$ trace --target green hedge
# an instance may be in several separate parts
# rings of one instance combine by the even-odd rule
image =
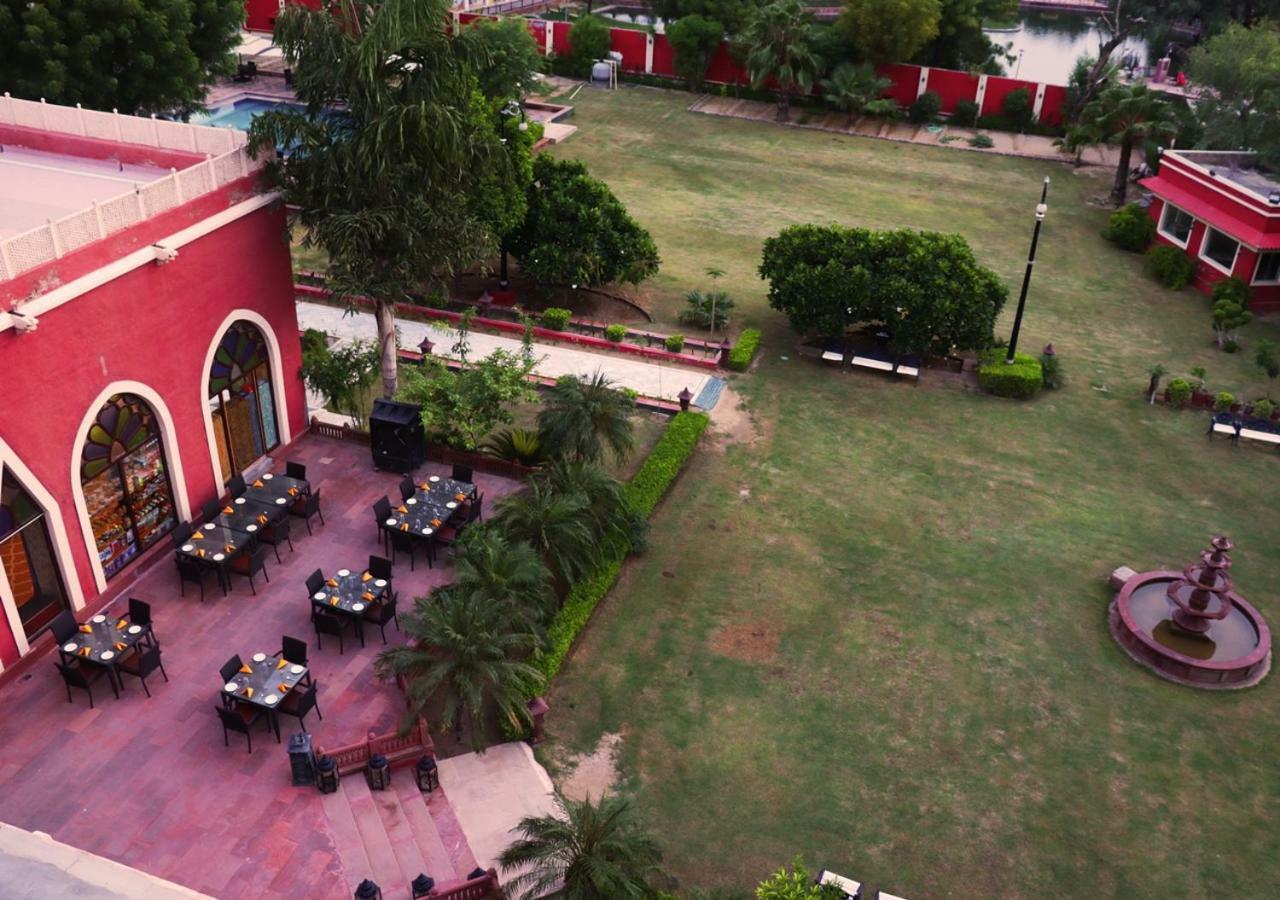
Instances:
[[[728,367],[735,371],[745,371],[751,364],[759,348],[762,336],[760,330],[748,328],[744,330],[730,351],[728,362]]]
[[[1005,363],[1006,350],[998,348],[984,352],[981,356],[977,375],[980,386],[993,395],[1017,399],[1028,399],[1035,396],[1043,386],[1043,372],[1040,360],[1028,354],[1016,353],[1013,364]]]
[[[565,330],[571,318],[572,314],[569,309],[553,307],[549,307],[542,312],[541,317],[541,324],[543,327],[559,331]]]

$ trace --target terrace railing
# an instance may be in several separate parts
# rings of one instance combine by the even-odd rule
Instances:
[[[241,131],[169,121],[152,116],[147,118],[12,98],[7,92],[0,99],[0,125],[12,125],[82,137],[206,155],[204,161],[180,170],[172,169],[168,175],[28,231],[0,241],[0,282],[18,275],[244,177],[261,167],[246,151],[247,136]]]
[[[491,868],[485,872],[483,876],[457,884],[437,888],[430,896],[434,900],[486,900],[497,895],[499,884],[496,870]]]
[[[395,732],[380,735],[370,731],[365,741],[346,745],[317,747],[317,755],[327,756],[335,760],[340,774],[347,775],[363,770],[372,756],[379,754],[387,758],[392,767],[403,764],[415,763],[421,756],[435,752],[426,721],[421,719],[405,736]]]

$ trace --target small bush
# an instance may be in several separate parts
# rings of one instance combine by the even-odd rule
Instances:
[[[980,149],[989,149],[995,146],[992,138],[985,133],[977,133],[968,139],[967,143],[972,147]]]
[[[550,307],[543,311],[540,319],[540,323],[543,327],[554,330],[561,331],[565,330],[571,318],[571,311],[564,308]]]
[[[1235,354],[1240,348],[1239,343],[1233,339],[1228,339],[1224,341],[1221,349],[1226,353]]]
[[[627,334],[627,329],[624,325],[618,324],[614,324],[606,327],[604,331],[604,336],[607,340],[615,343],[619,343],[623,341]]]
[[[444,309],[448,307],[449,299],[447,295],[443,289],[438,287],[425,294],[421,299],[421,305],[434,309]]]
[[[1131,203],[1112,213],[1107,228],[1103,233],[1104,237],[1127,251],[1137,253],[1144,251],[1155,235],[1155,223],[1147,213],[1137,203]]]
[[[545,455],[541,437],[537,430],[513,427],[498,431],[482,444],[480,450],[499,459],[536,467],[544,461]]]
[[[934,122],[938,117],[942,103],[941,98],[936,92],[926,91],[917,98],[909,108],[908,117],[909,121],[915,124],[928,124]]]
[[[1030,91],[1026,88],[1019,88],[1006,95],[1002,101],[1001,112],[1003,116],[1021,128],[1025,127],[1033,121],[1034,108]]]
[[[759,349],[762,335],[758,329],[745,329],[731,349],[727,365],[731,369],[735,371],[745,371],[750,365]]]
[[[979,112],[979,107],[976,102],[968,100],[962,100],[957,102],[951,117],[951,121],[957,125],[962,126],[973,126],[976,122]]]
[[[1229,410],[1231,406],[1235,404],[1236,400],[1235,396],[1231,392],[1223,391],[1217,394],[1215,398],[1214,407],[1215,411],[1223,412]]]
[[[328,347],[327,337],[324,332],[313,328],[308,328],[303,333],[301,337],[301,348],[304,355],[311,353],[316,352]]]
[[[1056,353],[1052,354],[1044,353],[1039,358],[1042,371],[1042,382],[1045,389],[1055,390],[1062,386],[1064,378],[1060,357]]]
[[[681,334],[673,334],[666,337],[664,344],[667,351],[674,353],[681,353],[684,347],[685,337]]]
[[[1195,263],[1184,251],[1170,245],[1158,244],[1147,251],[1145,257],[1145,265],[1147,272],[1166,286],[1174,290],[1180,290],[1192,281],[1195,274]]]
[[[1016,353],[1014,363],[1005,363],[1006,352],[998,348],[981,353],[978,371],[978,380],[981,387],[993,395],[1015,399],[1030,399],[1040,391],[1044,384],[1044,376],[1041,362],[1028,354]]]
[[[1189,380],[1182,378],[1170,379],[1166,388],[1166,398],[1169,404],[1176,408],[1181,408],[1191,399],[1192,389]]]
[[[1212,288],[1211,295],[1211,301],[1216,305],[1219,301],[1226,300],[1243,308],[1247,308],[1251,299],[1251,290],[1249,285],[1243,280],[1237,277],[1231,276],[1215,283]]]
[[[1275,405],[1269,398],[1264,398],[1257,401],[1254,405],[1254,414],[1257,418],[1265,420],[1270,420],[1276,409]]]

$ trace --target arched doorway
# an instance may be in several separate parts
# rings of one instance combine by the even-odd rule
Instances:
[[[29,641],[48,625],[59,612],[69,608],[68,596],[57,561],[49,525],[44,511],[9,468],[4,468],[0,481],[0,564],[15,603],[23,632]]]
[[[122,393],[110,396],[95,416],[81,454],[80,474],[86,507],[104,575],[109,579],[173,528],[178,521],[164,449],[155,415],[145,400],[133,394]]]
[[[280,444],[276,416],[276,400],[272,384],[267,344],[261,331],[249,321],[237,320],[225,332],[215,352],[209,374],[208,399],[220,472],[224,483]]]

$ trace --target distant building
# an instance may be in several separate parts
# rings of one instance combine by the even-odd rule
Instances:
[[[1251,285],[1253,293],[1252,310],[1266,312],[1280,309],[1280,179],[1259,165],[1254,154],[1247,152],[1169,150],[1162,153],[1158,175],[1142,180],[1139,184],[1155,196],[1149,211],[1157,225],[1157,240],[1185,250],[1197,263],[1196,286],[1207,293],[1217,281],[1233,275]]]
[[[305,427],[305,404],[284,211],[278,197],[260,186],[260,165],[247,155],[243,132],[22,101],[0,96],[0,522],[0,670],[15,663],[62,609],[78,610],[104,593],[120,594],[141,562],[170,554],[168,533],[211,498],[224,493],[224,482],[298,436]]]

